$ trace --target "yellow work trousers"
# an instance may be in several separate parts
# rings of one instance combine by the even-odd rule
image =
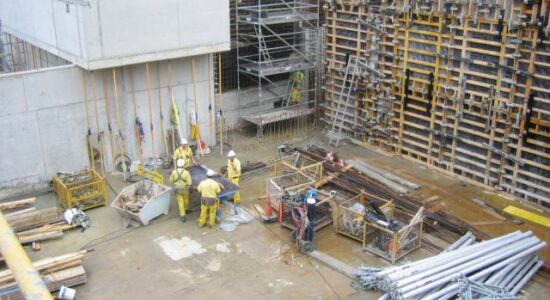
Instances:
[[[202,200],[201,198],[201,211],[199,221],[199,227],[203,227],[206,223],[206,218],[208,213],[209,220],[209,224],[210,228],[215,226],[216,218],[216,213],[218,204],[216,199],[207,199],[203,198]]]
[[[301,98],[301,89],[299,88],[293,88],[291,94],[291,98],[293,103],[299,102]]]
[[[186,215],[185,210],[190,208],[189,207],[189,190],[187,189],[183,189],[179,190],[176,190],[176,194],[180,215],[180,216],[184,216]]]
[[[234,203],[236,204],[240,203],[241,198],[240,195],[240,191],[236,191],[236,192],[233,197]],[[235,184],[235,185],[239,186],[240,178],[238,177],[234,178],[232,178],[230,179],[231,183]]]

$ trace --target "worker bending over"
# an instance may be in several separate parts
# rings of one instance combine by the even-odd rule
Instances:
[[[200,182],[196,189],[201,193],[201,210],[199,222],[199,227],[204,227],[206,220],[207,212],[209,217],[209,227],[212,228],[214,227],[216,219],[216,213],[218,205],[218,201],[217,197],[223,187],[219,183],[212,179],[215,174],[215,172],[211,170],[207,170],[207,176],[208,178]]]
[[[174,165],[175,165],[178,159],[184,159],[185,163],[184,168],[189,168],[190,164],[196,165],[197,163],[195,159],[191,148],[189,147],[188,142],[186,139],[182,139],[180,143],[180,145],[174,152],[173,157]]]
[[[192,180],[189,172],[184,168],[185,164],[185,160],[180,158],[176,161],[177,167],[172,172],[170,176],[170,182],[174,184],[175,188],[175,192],[178,204],[180,215],[181,222],[185,222],[186,210],[190,209],[189,208],[189,189],[192,183]]]
[[[240,179],[241,173],[241,165],[240,161],[236,158],[236,153],[232,150],[230,150],[227,155],[228,156],[227,167],[227,177],[230,181],[232,183],[238,186],[239,186]],[[233,197],[234,203],[239,205],[240,201],[240,192],[237,190]]]

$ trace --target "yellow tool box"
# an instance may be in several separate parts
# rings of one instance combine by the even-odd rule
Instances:
[[[99,175],[95,170],[85,170],[69,174],[58,175],[53,178],[53,189],[58,195],[60,203],[66,208],[71,208],[78,204],[80,209],[84,210],[106,205],[107,201],[106,182],[104,178]]]

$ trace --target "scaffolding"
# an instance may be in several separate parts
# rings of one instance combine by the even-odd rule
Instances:
[[[258,100],[256,113],[240,116],[245,120],[254,124],[258,127],[258,138],[262,140],[264,127],[269,124],[314,114],[320,86],[316,85],[320,80],[318,71],[322,61],[321,42],[323,34],[319,24],[319,0],[252,0],[235,2],[236,19],[238,86],[240,91],[240,82],[246,77],[257,83],[256,87],[247,91],[241,91],[241,97],[246,97],[246,93],[257,94]]]

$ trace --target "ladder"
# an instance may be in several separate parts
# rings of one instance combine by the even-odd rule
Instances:
[[[344,120],[346,116],[347,111],[352,101],[351,93],[354,88],[355,81],[358,73],[359,65],[359,60],[354,56],[350,55],[348,59],[346,67],[344,77],[344,81],[341,90],[337,104],[337,108],[333,116],[333,121],[331,130],[329,133],[329,145],[333,145],[337,147],[342,136],[342,130],[344,126]]]
[[[258,46],[259,54],[263,60],[267,63],[267,66],[271,67],[272,65],[271,57],[269,54],[266,42],[263,34],[261,29],[261,25],[257,25],[259,26],[254,26],[255,33],[258,38]]]
[[[289,78],[287,85],[287,93],[283,99],[283,101],[281,105],[281,107],[288,107],[291,101],[292,94],[292,90],[293,90],[295,84],[295,80],[292,77],[292,73],[291,76]]]

